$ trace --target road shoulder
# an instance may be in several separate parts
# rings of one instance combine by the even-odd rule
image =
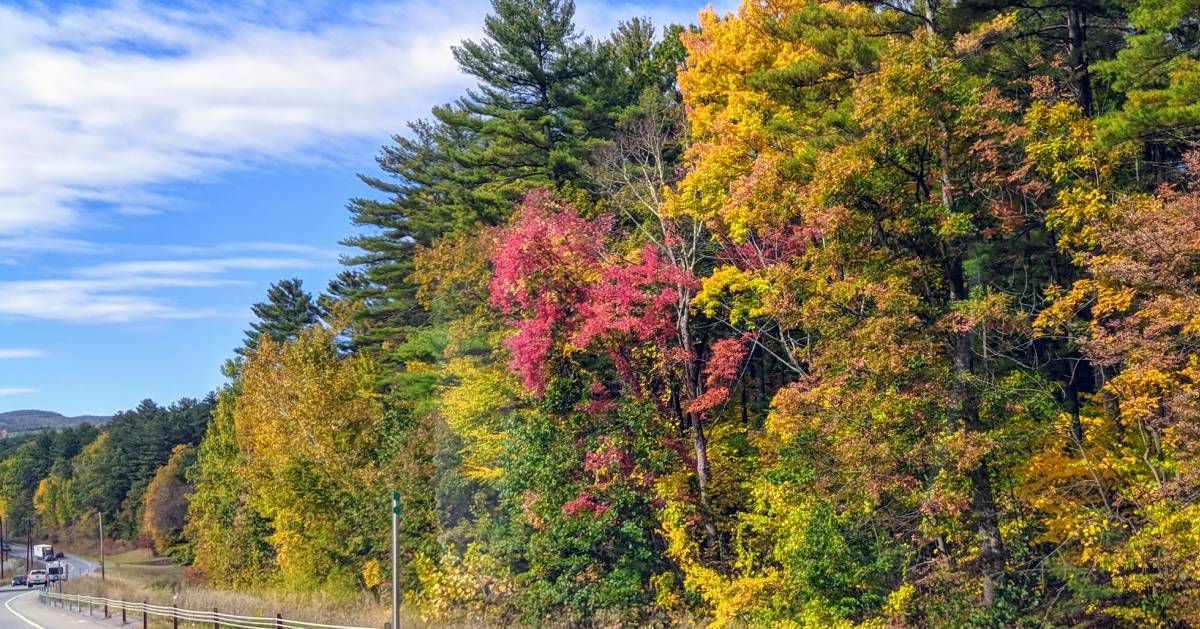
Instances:
[[[36,589],[29,592],[15,596],[4,602],[9,612],[25,622],[26,626],[45,629],[55,629],[63,627],[70,627],[82,629],[110,629],[120,623],[105,622],[102,616],[95,615],[90,617],[86,611],[82,612],[47,606],[39,602]]]

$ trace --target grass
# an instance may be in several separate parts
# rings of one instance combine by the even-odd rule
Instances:
[[[390,607],[365,593],[337,595],[320,592],[291,592],[276,590],[235,591],[216,588],[189,578],[185,568],[160,560],[143,549],[113,555],[105,560],[105,579],[101,580],[98,569],[87,576],[64,583],[63,592],[167,606],[174,604],[180,608],[205,611],[215,609],[226,613],[250,616],[273,617],[278,613],[289,620],[363,627],[383,627],[390,619]],[[427,626],[413,614],[403,613],[401,621],[401,629]],[[159,626],[171,626],[169,621],[160,619]],[[94,562],[98,559],[88,555],[78,555]]]
[[[383,627],[390,619],[390,610],[367,596],[335,596],[319,592],[301,593],[269,590],[253,591],[230,591],[188,582],[183,576],[182,568],[173,567],[140,566],[123,566],[109,571],[103,582],[97,573],[70,581],[63,587],[64,592],[168,606],[173,604],[181,608],[195,610],[219,610],[226,613],[250,616],[274,617],[277,612],[290,620],[364,627]],[[410,616],[401,620],[401,628],[425,626],[417,619]],[[169,621],[161,620],[162,626],[169,626]]]

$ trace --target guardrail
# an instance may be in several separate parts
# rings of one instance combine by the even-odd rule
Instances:
[[[90,616],[100,611],[106,619],[120,613],[122,625],[126,624],[131,616],[135,624],[140,614],[142,629],[148,629],[151,617],[167,619],[171,622],[173,629],[178,629],[181,623],[216,628],[228,627],[242,629],[372,629],[376,628],[335,625],[289,620],[278,614],[273,618],[245,616],[219,612],[216,608],[210,611],[190,610],[176,607],[150,604],[145,601],[136,602],[74,594],[57,593],[42,589],[39,593],[39,601],[43,604],[83,612],[85,605]],[[390,629],[390,623],[386,623],[383,629]]]

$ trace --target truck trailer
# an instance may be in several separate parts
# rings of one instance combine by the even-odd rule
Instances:
[[[56,555],[52,545],[48,544],[39,544],[33,546],[33,558],[40,561],[50,561],[56,558]]]

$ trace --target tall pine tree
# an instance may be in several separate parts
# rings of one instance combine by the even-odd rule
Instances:
[[[319,309],[310,294],[302,289],[302,280],[295,278],[280,281],[271,285],[267,293],[267,301],[254,304],[251,309],[258,319],[250,324],[251,329],[246,331],[244,345],[234,350],[243,357],[251,355],[257,348],[260,338],[264,335],[276,341],[283,341],[293,339],[304,329],[316,324],[319,317]]]

